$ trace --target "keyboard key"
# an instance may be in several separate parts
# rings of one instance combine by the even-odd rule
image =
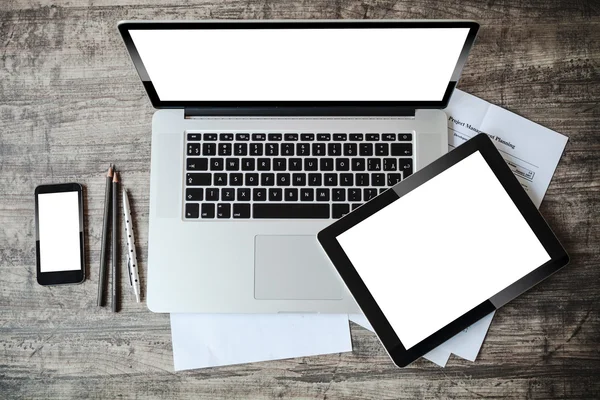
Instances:
[[[359,152],[360,156],[372,156],[373,154],[373,145],[370,143],[361,143],[359,146]]]
[[[235,143],[234,146],[234,155],[241,156],[246,156],[248,151],[248,144],[246,143]]]
[[[219,136],[219,140],[222,141],[233,141],[234,135],[230,133],[221,133]]]
[[[233,204],[233,218],[250,218],[250,204],[237,203],[239,204]]]
[[[225,188],[221,189],[221,199],[224,201],[234,201],[235,199],[235,189],[231,188]]]
[[[273,134],[268,134],[268,140],[271,141],[281,141],[282,139],[282,134],[278,133],[271,133]]]
[[[302,159],[298,158],[293,158],[289,159],[289,170],[292,171],[301,171],[302,169]]]
[[[380,171],[381,169],[381,159],[377,158],[369,158],[367,161],[367,170],[370,171]]]
[[[202,136],[204,137],[204,141],[216,141],[218,136],[216,133],[206,133]]]
[[[361,133],[351,133],[349,136],[350,141],[363,141],[363,134]]]
[[[250,135],[245,133],[239,133],[234,137],[236,137],[236,141],[249,141],[250,139]]]
[[[345,143],[343,146],[344,156],[356,156],[357,154],[357,144],[353,143]]]
[[[305,186],[306,184],[306,174],[304,173],[294,173],[292,176],[292,182],[293,186]]]
[[[340,180],[340,186],[344,186],[345,187],[354,185],[354,175],[350,173],[342,173],[339,178]]]
[[[242,186],[243,184],[243,174],[239,173],[231,173],[229,177],[231,187],[232,186]]]
[[[330,158],[321,158],[320,161],[320,170],[323,171],[333,171],[334,169],[334,160]]]
[[[308,185],[311,186],[321,186],[322,184],[322,177],[320,173],[312,173],[308,174]]]
[[[242,171],[254,171],[255,169],[255,159],[253,158],[243,158],[242,161]]]
[[[285,141],[298,141],[298,134],[294,133],[287,133],[289,134],[285,134],[284,137]]]
[[[388,175],[387,173],[388,179],[388,186],[392,186],[401,181],[401,175],[398,173],[389,173]]]
[[[248,186],[258,186],[259,180],[259,174],[257,173],[247,173],[245,176],[245,185]]]
[[[250,145],[250,149],[249,153],[250,155],[261,156],[263,155],[263,144],[261,143],[251,143]]]
[[[199,204],[197,203],[186,203],[185,208],[185,217],[188,218],[199,218]]]
[[[311,133],[305,133],[300,135],[302,141],[314,141],[315,137],[315,135]]]
[[[412,156],[412,144],[408,143],[392,143],[391,146],[391,155],[394,156]]]
[[[269,196],[269,201],[282,201],[282,195],[283,197],[282,190],[283,189],[276,188],[272,188],[268,190]]]
[[[262,171],[270,171],[271,169],[271,159],[267,158],[261,158],[257,159],[257,170]]]
[[[362,158],[353,158],[351,163],[352,165],[352,171],[364,171],[365,169],[365,160]]]
[[[310,188],[302,188],[304,189],[300,189],[300,201],[314,201],[314,189]]]
[[[324,185],[327,186],[337,186],[337,174],[333,173],[327,173],[325,174],[324,175]]]
[[[336,189],[332,189],[332,201],[337,202],[346,200],[345,193],[346,195],[346,189],[338,188]]]
[[[383,160],[383,170],[386,171],[396,171],[397,169],[397,163],[395,158],[387,158]]]
[[[223,219],[230,218],[231,216],[231,204],[225,203],[221,203],[217,205],[217,218]]]
[[[214,158],[210,159],[210,170],[213,171],[222,171],[224,168],[224,162],[223,158]]]
[[[217,186],[223,186],[227,185],[227,173],[215,173],[214,176],[214,185]]]
[[[330,189],[323,188],[319,188],[317,189],[316,190],[316,201],[329,201],[330,197]]]
[[[387,188],[380,188],[379,190],[379,194],[380,194],[388,190]]]
[[[376,133],[367,133],[366,136],[366,140],[369,141],[379,141],[380,139],[380,135]]]
[[[227,158],[225,162],[225,169],[228,171],[238,171],[239,169],[240,159],[238,158]]]
[[[385,141],[395,141],[396,139],[396,134],[394,133],[386,133],[382,134],[382,140]]]
[[[326,147],[324,143],[313,143],[312,146],[312,154],[315,156],[321,156],[325,155],[326,149]]]
[[[202,146],[202,155],[207,156],[212,156],[216,155],[216,143],[203,143]]]
[[[254,188],[253,191],[253,201],[266,201],[267,199],[267,189],[263,188]]]
[[[187,146],[187,155],[190,156],[199,156],[200,154],[200,143],[188,143]]]
[[[317,165],[318,160],[315,158],[306,158],[304,164],[304,169],[307,171],[317,171],[318,169],[318,163]]]
[[[261,186],[274,186],[275,182],[275,174],[271,173],[264,173],[262,174],[261,175]]]
[[[298,143],[296,147],[296,154],[299,156],[309,156],[310,154],[310,144],[306,143]]]
[[[318,134],[317,135],[317,140],[320,141],[330,141],[331,139],[331,138],[330,134],[326,133],[320,133]]]
[[[333,140],[336,141],[347,141],[347,134],[343,133],[336,133],[338,134],[333,134]]]
[[[352,189],[348,189],[348,201],[361,201],[361,190],[356,188],[350,188]]]
[[[207,188],[206,191],[206,200],[209,201],[218,201],[219,199],[219,189],[215,188]]]
[[[298,199],[298,189],[285,189],[284,193],[285,197],[285,201],[297,201]]]
[[[330,215],[329,204],[286,204],[282,203],[276,204],[269,204],[260,203],[256,204],[253,204],[253,216],[257,219],[294,219],[298,218],[315,219],[327,219]]]
[[[290,174],[288,173],[278,173],[276,178],[277,180],[277,186],[290,186]]]
[[[370,188],[368,189],[364,189],[364,201],[368,201],[377,196],[378,192],[377,189]]]
[[[204,203],[202,204],[202,208],[201,217],[204,218],[214,218],[215,216],[215,205],[211,203]]]
[[[350,160],[347,158],[337,158],[336,161],[336,170],[339,171],[349,171],[350,169]]]
[[[349,205],[347,204],[333,204],[332,207],[332,218],[340,218],[349,213],[350,212]]]
[[[272,156],[278,156],[279,154],[279,144],[275,143],[266,143],[265,146],[265,155]]]
[[[287,169],[287,163],[285,158],[275,158],[277,159],[273,159],[273,170],[278,171],[286,171]]]
[[[283,143],[282,146],[281,151],[281,155],[288,156],[293,156],[294,154],[294,144],[292,143]]]
[[[387,156],[389,153],[389,148],[388,143],[377,143],[375,146],[375,155],[380,156]]]
[[[190,141],[200,141],[201,139],[201,134],[199,133],[188,133],[187,136],[187,140]]]
[[[412,134],[404,134],[400,133],[402,134],[398,134],[398,141],[411,141],[412,139]]]
[[[385,174],[381,173],[375,173],[371,175],[372,185],[373,186],[384,186],[386,185]]]
[[[352,211],[353,211],[358,208],[363,204],[360,203],[353,203],[351,207]]]
[[[265,141],[266,139],[266,135],[262,133],[254,133],[256,134],[252,134],[252,140],[255,141]]]
[[[208,170],[208,159],[204,158],[187,158],[186,162],[186,166],[187,170],[195,170],[204,171]]]
[[[356,186],[364,187],[365,186],[369,186],[369,174],[367,173],[357,173],[355,177],[356,179]]]
[[[212,177],[210,173],[187,173],[186,176],[186,184],[189,186],[210,186],[212,182]]]
[[[328,146],[328,155],[331,156],[337,156],[341,155],[341,143],[329,143]]]
[[[401,158],[398,160],[400,169],[403,173],[404,177],[405,178],[412,174],[413,172],[413,160],[408,158]]]
[[[250,201],[250,189],[248,188],[241,188],[237,189],[237,201]]]
[[[185,196],[187,201],[202,201],[203,199],[203,194],[204,192],[202,188],[187,188],[186,191],[186,196]]]

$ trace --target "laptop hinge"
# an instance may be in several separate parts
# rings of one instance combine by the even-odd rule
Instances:
[[[388,107],[350,106],[328,107],[288,107],[275,106],[271,107],[185,107],[185,118],[198,117],[394,117],[398,116],[405,117],[415,117],[415,109],[406,107]]]

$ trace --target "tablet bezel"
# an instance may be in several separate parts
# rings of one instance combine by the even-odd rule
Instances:
[[[396,185],[318,233],[317,238],[373,328],[395,364],[402,368],[425,354],[490,313],[496,310],[568,264],[569,259],[568,255],[492,142],[486,134],[479,134],[410,177]],[[339,235],[400,198],[477,151],[481,154],[536,236],[550,257],[550,260],[428,337],[407,350],[403,345],[337,240]]]

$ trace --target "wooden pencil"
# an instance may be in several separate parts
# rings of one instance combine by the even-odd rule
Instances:
[[[112,312],[118,312],[118,273],[117,269],[118,265],[118,236],[119,231],[118,226],[118,184],[119,181],[118,174],[115,170],[113,173],[112,190],[112,303]]]
[[[103,225],[102,235],[100,260],[99,275],[98,288],[97,305],[101,307],[104,306],[104,290],[106,274],[106,256],[108,237],[108,226],[110,209],[111,195],[111,183],[113,175],[112,163],[109,167],[108,172],[106,177],[105,196],[104,208]]]

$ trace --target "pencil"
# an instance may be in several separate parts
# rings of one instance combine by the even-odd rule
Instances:
[[[106,178],[105,195],[103,225],[100,260],[99,277],[98,288],[97,305],[101,307],[104,306],[104,290],[106,271],[105,265],[106,263],[106,253],[108,237],[108,222],[110,210],[111,192],[111,184],[113,173],[112,164],[110,164]]]
[[[118,286],[117,258],[118,256],[118,231],[119,233],[118,224],[118,199],[117,195],[118,191],[118,174],[115,170],[113,177],[112,186],[112,278],[112,312],[118,312],[118,305],[117,301],[118,293],[117,294]]]

